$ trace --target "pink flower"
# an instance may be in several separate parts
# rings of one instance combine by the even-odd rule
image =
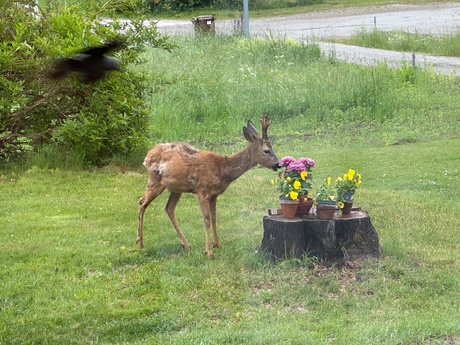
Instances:
[[[280,163],[279,163],[281,167],[286,167],[293,162],[297,162],[296,161],[292,156],[287,156],[283,157],[280,161]]]
[[[300,158],[298,162],[299,162],[305,166],[306,167],[307,167],[311,168],[315,166],[315,163],[313,159],[309,158]]]
[[[305,165],[301,163],[298,161],[294,161],[289,164],[286,169],[287,172],[292,171],[296,171],[300,173],[300,172],[305,170]]]

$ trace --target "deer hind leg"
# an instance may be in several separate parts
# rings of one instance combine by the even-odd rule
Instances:
[[[184,248],[189,249],[191,248],[191,246],[187,240],[178,223],[174,213],[175,208],[181,196],[181,193],[177,193],[171,192],[168,201],[166,205],[165,210],[169,217],[179,237],[181,243]]]
[[[219,243],[216,225],[216,210],[217,196],[213,197],[211,197],[210,202],[210,210],[211,222],[213,233],[213,247],[217,248],[221,248],[220,244]]]
[[[154,182],[150,180],[147,189],[144,195],[139,201],[138,226],[138,232],[137,239],[136,243],[139,248],[144,248],[143,239],[143,224],[145,211],[149,204],[164,191],[164,187],[161,186],[158,181]]]

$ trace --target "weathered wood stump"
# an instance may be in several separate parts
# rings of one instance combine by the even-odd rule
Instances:
[[[352,261],[367,257],[378,259],[381,253],[378,236],[372,224],[368,213],[359,209],[353,209],[350,214],[341,216],[335,215],[333,220],[324,220],[316,219],[311,214],[306,217],[286,219],[279,215],[265,216],[263,220],[264,234],[261,247],[262,251],[269,253],[272,258],[276,260],[295,257],[300,259],[305,255],[326,260],[341,261],[339,260]]]

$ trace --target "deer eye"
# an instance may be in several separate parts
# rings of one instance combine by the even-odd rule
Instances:
[[[268,155],[272,152],[269,150],[264,150],[264,153]]]

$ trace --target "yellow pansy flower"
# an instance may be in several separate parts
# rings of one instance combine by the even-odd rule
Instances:
[[[300,174],[301,179],[304,180],[305,180],[308,175],[308,172],[306,171],[302,171]]]
[[[298,193],[293,191],[292,190],[289,194],[290,198],[293,200],[297,200],[298,198]]]
[[[351,169],[349,169],[348,172],[348,180],[352,180],[354,176],[355,172],[355,170]]]
[[[293,188],[296,189],[300,189],[301,185],[301,182],[299,181],[295,181],[293,184]]]
[[[331,182],[331,177],[328,177],[326,181],[327,185],[330,186]]]
[[[342,209],[344,207],[344,203],[339,201],[337,204],[338,207]]]

